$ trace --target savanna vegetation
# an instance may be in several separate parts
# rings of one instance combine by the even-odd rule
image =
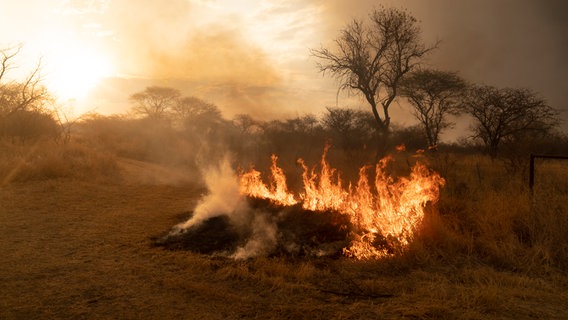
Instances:
[[[130,114],[108,116],[92,114],[69,120],[42,86],[36,69],[23,81],[2,81],[17,50],[4,49],[0,75],[0,313],[2,319],[87,318],[166,318],[357,319],[361,318],[560,319],[568,318],[568,162],[559,160],[537,160],[535,189],[528,189],[528,166],[530,153],[568,155],[568,137],[557,129],[557,111],[530,89],[504,89],[468,83],[454,73],[422,69],[416,61],[436,46],[424,46],[418,39],[417,21],[408,13],[381,9],[371,14],[371,24],[386,33],[375,39],[362,22],[353,22],[339,35],[339,53],[324,48],[314,53],[324,60],[320,67],[341,77],[343,87],[363,92],[372,109],[324,108],[318,113],[283,119],[262,120],[243,113],[228,120],[218,106],[168,87],[149,87],[131,95],[132,108]],[[330,145],[327,160],[342,172],[342,179],[353,182],[361,166],[373,164],[384,154],[392,154],[396,161],[393,172],[405,174],[416,160],[425,163],[446,180],[438,201],[427,205],[427,215],[406,251],[378,260],[356,260],[348,258],[259,257],[237,260],[155,247],[152,240],[186,218],[205,192],[202,170],[228,156],[234,168],[268,170],[271,154],[279,155],[278,163],[288,175],[290,189],[300,189],[298,158],[313,166],[318,163],[325,145]],[[402,127],[391,121],[387,110],[394,99],[408,99],[420,123],[413,127]],[[458,143],[446,144],[438,138],[456,116],[471,117],[472,127]],[[395,59],[393,26],[399,26],[412,50]],[[359,69],[333,63],[356,61],[338,58],[356,43],[358,49],[371,44],[373,50],[357,52]],[[380,68],[382,61],[403,61],[403,68],[387,65],[386,74]],[[359,74],[369,62],[375,68]]]

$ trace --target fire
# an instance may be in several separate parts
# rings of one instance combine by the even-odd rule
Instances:
[[[293,194],[289,193],[286,182],[286,178],[282,169],[277,166],[277,156],[273,155],[271,158],[272,162],[271,168],[272,178],[272,182],[269,188],[262,181],[260,172],[252,168],[249,172],[241,174],[240,179],[240,193],[253,197],[270,199],[276,203],[284,205],[293,205],[297,203]]]
[[[393,161],[393,157],[387,157],[376,163],[374,179],[370,179],[371,166],[362,167],[359,171],[359,177],[356,184],[344,184],[337,169],[332,168],[326,160],[327,147],[322,156],[319,171],[315,167],[310,170],[303,160],[297,160],[303,169],[303,191],[297,194],[292,193],[287,189],[285,173],[277,165],[277,157],[272,155],[271,181],[268,186],[263,182],[260,172],[253,169],[240,174],[240,192],[248,196],[269,199],[275,203],[286,206],[300,204],[305,210],[318,211],[334,210],[348,216],[354,227],[350,246],[343,249],[343,253],[347,256],[363,259],[379,258],[391,254],[384,246],[377,245],[377,243],[387,243],[403,250],[409,244],[423,220],[427,203],[437,202],[439,195],[439,189],[446,183],[438,174],[431,171],[423,164],[417,163],[413,166],[408,177],[394,178],[387,173],[387,166]]]

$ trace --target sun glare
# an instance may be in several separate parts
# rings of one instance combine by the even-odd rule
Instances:
[[[46,63],[48,70],[46,77],[46,84],[48,88],[58,98],[62,100],[80,100],[86,97],[90,91],[98,84],[101,79],[111,74],[111,65],[105,55],[92,48],[77,48],[57,53],[47,59]]]

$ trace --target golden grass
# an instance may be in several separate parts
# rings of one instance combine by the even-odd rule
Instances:
[[[122,160],[111,154],[101,153],[77,142],[67,145],[5,146],[0,162],[3,183],[0,190],[0,319],[76,319],[166,319],[189,318],[218,319],[254,318],[263,319],[396,319],[407,318],[430,319],[568,319],[568,263],[567,166],[563,163],[539,163],[537,184],[531,197],[524,175],[509,176],[502,164],[480,156],[438,155],[427,160],[448,180],[438,203],[430,206],[423,228],[406,253],[378,261],[356,261],[348,259],[294,259],[261,257],[243,261],[165,250],[151,246],[151,237],[161,234],[179,222],[185,212],[193,207],[204,190],[189,179],[128,179],[152,172],[175,174],[176,170],[158,169],[156,164],[128,163],[126,171]]]
[[[0,185],[4,185],[13,181],[22,182],[55,179],[59,178],[88,179],[95,181],[99,181],[119,178],[119,172],[115,156],[99,150],[93,150],[90,146],[73,141],[65,144],[49,140],[36,142],[32,144],[23,144],[0,141],[0,147],[3,151],[0,155]]]

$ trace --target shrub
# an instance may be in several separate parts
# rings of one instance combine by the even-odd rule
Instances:
[[[57,144],[52,141],[43,140],[32,144],[17,144],[4,140],[1,147],[6,151],[0,157],[0,175],[1,183],[34,181],[64,178],[98,181],[105,180],[113,180],[120,177],[116,158],[112,155],[95,151],[88,147],[75,142],[66,144]]]

